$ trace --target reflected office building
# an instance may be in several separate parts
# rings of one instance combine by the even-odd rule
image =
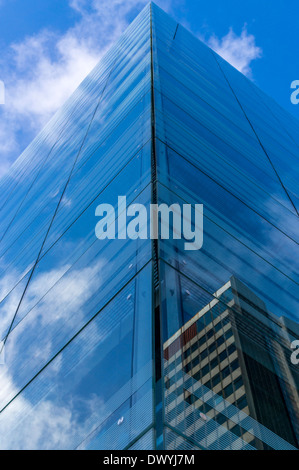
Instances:
[[[299,123],[245,77],[155,5],[149,3],[0,181],[0,449],[195,449],[297,449],[299,441],[299,360],[295,342],[299,340],[298,321],[298,185]],[[197,250],[185,250],[185,239],[140,237],[137,224],[135,239],[118,232],[119,219],[115,220],[116,238],[96,238],[96,208],[101,204],[118,205],[118,196],[126,196],[127,205],[203,204],[203,246]]]
[[[299,411],[298,392],[299,378],[298,369],[290,363],[289,345],[293,338],[299,335],[298,325],[285,318],[277,318],[267,312],[264,302],[233,276],[227,283],[214,294],[214,299],[187,322],[170,338],[164,343],[165,418],[171,429],[178,429],[194,444],[190,448],[213,449],[280,449],[291,448],[288,443],[297,446],[299,441]],[[168,432],[168,448],[177,449],[180,439],[175,433]]]

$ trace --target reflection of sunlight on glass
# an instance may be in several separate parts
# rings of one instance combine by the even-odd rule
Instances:
[[[2,340],[0,343],[0,365],[4,365],[5,361],[5,352],[4,343]]]
[[[0,105],[3,104],[5,104],[5,87],[3,81],[0,80]]]

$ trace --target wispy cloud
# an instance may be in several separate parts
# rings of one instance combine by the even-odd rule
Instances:
[[[251,64],[253,60],[260,58],[262,55],[262,49],[256,45],[255,38],[253,35],[248,33],[245,25],[240,36],[236,35],[230,27],[229,33],[220,39],[214,35],[206,43],[216,52],[242,73],[251,78],[252,76]]]

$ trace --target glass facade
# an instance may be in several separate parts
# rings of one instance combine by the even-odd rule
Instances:
[[[299,366],[291,362],[291,343],[299,338],[298,317],[298,184],[299,124],[257,87],[156,6],[149,4],[0,181],[0,328],[4,361],[0,368],[0,449],[289,449],[299,447]],[[116,207],[119,195],[126,195],[127,204],[204,204],[203,243],[201,250],[185,251],[183,239],[96,239],[96,206],[107,202]]]

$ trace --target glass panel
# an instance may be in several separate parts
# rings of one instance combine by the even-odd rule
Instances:
[[[17,338],[13,347],[7,348],[6,357],[8,362],[1,370],[1,388],[2,404],[7,403],[0,415],[1,449],[65,449],[84,448],[111,449],[112,442],[115,449],[124,448],[152,423],[151,290],[146,287],[150,286],[152,268],[150,263],[82,328],[73,328],[73,336],[67,343],[63,343],[60,350],[53,356],[49,326],[45,330],[48,343],[38,349],[30,346],[37,331],[27,329],[27,348],[25,352],[30,358],[29,365],[20,340],[22,336]],[[40,360],[43,354],[46,363],[39,369],[33,380],[32,373],[27,378],[27,384],[22,383],[19,371],[31,367],[35,357]],[[10,362],[13,356],[18,358],[18,364]]]

